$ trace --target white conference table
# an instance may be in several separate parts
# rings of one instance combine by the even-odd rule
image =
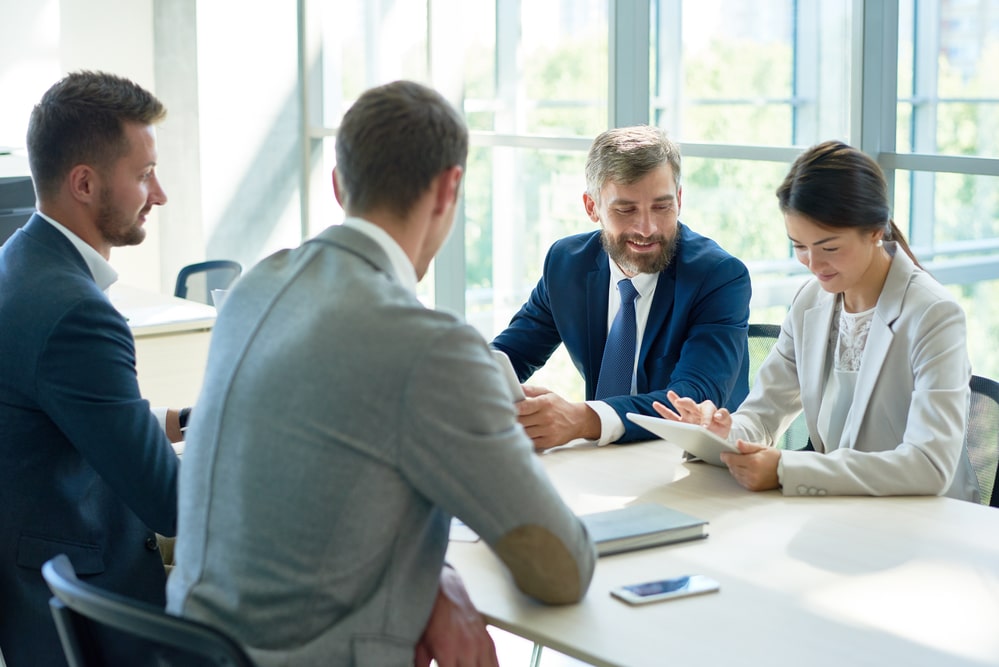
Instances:
[[[542,456],[544,465],[567,503],[579,514],[644,502],[659,502],[710,521],[708,539],[600,558],[588,595],[580,604],[549,608],[517,592],[506,570],[484,543],[451,542],[447,557],[460,573],[477,607],[492,625],[595,665],[634,667],[745,665],[799,665],[819,666],[894,665],[938,667],[999,665],[999,509],[938,497],[871,498],[831,497],[784,497],[778,492],[751,493],[739,487],[726,470],[683,460],[679,449],[663,440],[631,445],[554,450]],[[696,572],[719,580],[719,593],[631,607],[609,596],[611,587]]]
[[[135,339],[137,373],[142,394],[152,405],[178,408],[193,405],[197,398],[204,375],[212,329],[216,318],[216,310],[213,306],[116,283],[109,290],[109,299],[127,319]]]

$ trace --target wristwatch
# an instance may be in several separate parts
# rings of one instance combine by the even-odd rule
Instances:
[[[185,407],[180,410],[178,415],[179,427],[181,431],[186,430],[190,415],[191,411],[191,407]]]

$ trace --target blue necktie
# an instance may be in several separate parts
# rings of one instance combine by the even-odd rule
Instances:
[[[612,323],[605,346],[595,394],[596,400],[621,395],[630,395],[634,370],[637,330],[636,326],[635,303],[638,293],[630,279],[624,278],[618,284],[621,300],[620,308]]]

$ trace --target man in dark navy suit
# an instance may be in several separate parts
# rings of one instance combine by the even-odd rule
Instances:
[[[748,393],[748,360],[747,337],[751,290],[749,274],[743,263],[679,221],[682,197],[679,149],[659,127],[641,126],[609,130],[596,137],[587,158],[584,209],[599,230],[560,239],[549,251],[539,283],[509,325],[491,344],[508,355],[522,383],[544,364],[561,343],[586,382],[585,402],[573,403],[542,387],[525,387],[528,399],[518,404],[520,421],[539,451],[583,437],[601,444],[654,438],[624,416],[630,411],[656,416],[651,404],[657,400],[668,405],[667,389],[735,409]],[[627,314],[632,329],[623,350],[612,350],[607,339],[619,340],[614,327],[624,300],[634,304]],[[624,376],[612,379],[614,356]]]
[[[9,667],[62,667],[66,664],[47,602],[51,596],[40,573],[41,564],[59,553],[67,553],[80,577],[103,588],[159,605],[165,604],[165,573],[155,534],[176,534],[178,460],[168,440],[181,439],[178,411],[155,414],[140,394],[136,373],[134,343],[129,326],[104,293],[118,276],[108,263],[111,247],[139,244],[146,235],[144,225],[152,208],[167,201],[156,174],[157,151],[154,126],[166,113],[157,98],[131,81],[103,73],[81,72],[68,75],[49,89],[32,112],[28,133],[28,154],[39,211],[0,248],[0,452],[0,646]],[[108,656],[108,664],[139,664],[134,655]],[[116,642],[127,655],[127,642]]]

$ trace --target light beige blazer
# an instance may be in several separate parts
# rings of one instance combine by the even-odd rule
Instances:
[[[750,395],[733,416],[732,437],[771,446],[803,409],[814,451],[782,451],[782,483],[784,495],[945,495],[977,502],[979,489],[964,443],[969,403],[971,369],[966,346],[965,313],[948,291],[912,262],[904,252],[896,252],[877,306],[860,367],[856,391],[843,432],[845,445],[828,452],[818,433],[816,421],[830,369],[832,320],[838,295],[825,292],[814,278],[803,285],[794,299],[776,345],[760,369]]]

